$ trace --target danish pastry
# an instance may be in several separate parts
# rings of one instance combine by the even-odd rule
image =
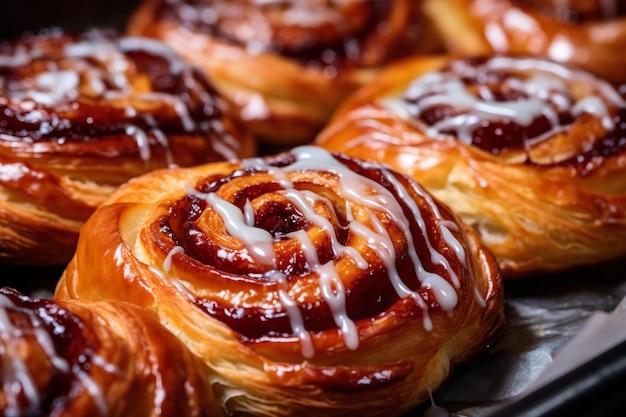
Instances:
[[[80,226],[93,211],[117,186],[133,177],[154,169],[175,165],[186,166],[238,157],[255,155],[254,140],[231,114],[226,103],[200,73],[175,55],[170,49],[154,40],[120,36],[98,32],[71,35],[58,30],[48,30],[36,35],[30,35],[0,46],[0,263],[39,265],[65,265],[74,251]]]
[[[183,344],[151,315],[130,304],[111,302],[88,303],[32,298],[7,287],[0,289],[0,405],[0,414],[4,416],[120,416],[207,417],[220,416],[221,412],[213,399],[206,377],[206,368]]]
[[[227,414],[267,416],[364,416],[399,415],[422,401],[448,377],[451,366],[483,350],[497,336],[504,323],[502,285],[496,260],[471,230],[407,176],[402,176],[379,165],[327,152],[320,147],[298,147],[288,152],[266,157],[151,172],[128,182],[94,213],[83,228],[76,253],[56,288],[55,298],[127,300],[151,311],[211,368],[214,392]]]
[[[412,176],[476,230],[498,259],[505,278],[519,278],[533,274],[565,270],[620,257],[626,254],[626,135],[626,107],[622,95],[610,84],[589,73],[541,58],[500,56],[475,58],[436,57],[406,61],[383,74],[378,80],[348,99],[315,143],[330,150],[384,162],[399,171]]]
[[[626,73],[622,70],[626,65],[626,59],[623,52],[626,47],[626,2],[613,0],[425,0],[425,12],[438,30],[450,53],[465,55],[509,54],[542,56],[558,62],[579,66],[613,82],[626,83]]]
[[[417,53],[429,52],[439,44],[422,15],[420,2],[413,0],[391,0],[321,1],[309,2],[289,0],[264,2],[245,0],[148,0],[143,2],[129,22],[128,29],[130,34],[154,37],[164,41],[189,61],[204,69],[219,91],[238,105],[240,116],[263,143],[276,147],[293,146],[310,141],[327,120],[333,110],[351,91],[367,82],[378,69],[397,58]]]

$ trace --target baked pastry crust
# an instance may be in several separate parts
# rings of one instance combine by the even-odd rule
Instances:
[[[474,228],[498,259],[505,278],[518,278],[545,272],[559,271],[621,257],[626,254],[626,191],[625,186],[626,150],[623,143],[626,109],[623,98],[612,85],[589,74],[545,59],[499,56],[464,59],[441,56],[406,61],[388,70],[375,82],[361,90],[345,102],[315,143],[330,150],[379,161],[413,177]]]
[[[33,298],[21,294],[11,288],[1,288],[0,294],[0,355],[2,372],[0,394],[0,414],[5,415],[129,416],[146,417],[152,416],[181,417],[221,416],[221,411],[217,407],[209,388],[204,365],[172,334],[150,314],[132,305],[118,302],[101,302],[89,303]]]
[[[184,341],[211,368],[214,391],[228,414],[275,416],[300,415],[354,416],[399,415],[423,401],[449,376],[450,367],[485,349],[498,335],[504,324],[502,285],[496,260],[472,231],[408,177],[390,171],[380,165],[332,154],[317,147],[301,147],[276,156],[152,172],[127,183],[87,221],[82,231],[77,251],[56,288],[55,297],[89,300],[112,299],[127,300],[155,313],[163,324]]]
[[[68,262],[75,248],[80,226],[93,211],[117,186],[131,178],[154,169],[175,165],[186,166],[255,154],[254,140],[231,115],[226,103],[200,73],[177,57],[169,48],[151,39],[143,39],[96,32],[70,35],[58,30],[48,30],[36,35],[30,35],[0,46],[0,263],[39,265],[63,265]]]
[[[449,52],[462,55],[511,54],[542,56],[560,62],[581,67],[613,82],[626,82],[626,75],[623,69],[626,64],[626,59],[623,52],[626,47],[626,3],[614,0],[571,0],[567,1],[547,0],[426,0],[424,10],[439,32]]]
[[[238,105],[241,117],[264,144],[278,146],[292,146],[310,142],[340,102],[356,88],[368,82],[381,67],[400,57],[431,51],[439,44],[422,17],[420,2],[412,0],[388,0],[382,1],[360,0],[348,2],[300,2],[296,1],[258,2],[246,0],[179,0],[175,1],[147,0],[142,3],[127,25],[130,34],[154,37],[165,42],[188,60],[204,70],[220,92]]]

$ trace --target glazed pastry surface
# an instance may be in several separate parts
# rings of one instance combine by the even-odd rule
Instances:
[[[625,151],[626,105],[620,92],[609,83],[591,74],[544,59],[526,57],[491,56],[462,59],[439,57],[409,60],[384,73],[379,79],[347,100],[316,140],[316,144],[331,150],[382,162],[413,177],[474,228],[499,260],[505,278],[522,277],[539,273],[557,271],[617,258],[626,254],[624,239],[626,235]]]
[[[28,297],[10,288],[1,288],[0,299],[0,414],[7,416],[27,415],[50,416],[158,416],[181,417],[220,416],[221,412],[214,401],[207,382],[205,367],[183,344],[151,315],[132,305],[115,302],[84,303],[79,301],[62,301]]]
[[[59,30],[49,30],[37,35],[27,35],[13,42],[0,45],[0,263],[26,263],[30,265],[63,265],[69,260],[75,248],[79,228],[96,207],[119,185],[131,178],[154,169],[172,166],[187,166],[255,154],[254,141],[229,114],[228,107],[201,73],[182,61],[167,47],[153,40],[93,32],[77,35],[66,34]]]
[[[420,403],[448,377],[451,367],[485,349],[498,335],[504,323],[502,286],[497,262],[471,229],[412,180],[375,163],[368,163],[313,147],[298,147],[291,151],[273,156],[151,172],[127,183],[96,211],[83,228],[76,254],[58,284],[55,297],[87,300],[110,299],[126,300],[151,311],[211,368],[214,391],[227,414],[272,416],[293,415],[399,415]]]
[[[623,52],[626,47],[626,2],[614,0],[426,0],[425,11],[444,39],[449,52],[463,55],[512,54],[541,56],[560,62],[581,67],[613,82],[626,83],[626,75],[623,69],[626,64],[626,59]]]
[[[431,51],[438,43],[422,18],[421,3],[411,0],[304,1],[292,0],[266,2],[250,0],[178,0],[174,1],[148,0],[143,2],[129,22],[128,33],[154,37],[162,40],[191,62],[202,68],[215,83],[219,91],[239,105],[240,115],[262,141],[273,145],[292,146],[309,142],[327,120],[333,110],[351,91],[369,81],[377,70],[400,57]]]

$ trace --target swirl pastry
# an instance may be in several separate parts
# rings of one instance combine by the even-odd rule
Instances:
[[[623,52],[626,47],[626,2],[614,0],[426,0],[425,11],[438,29],[450,52],[465,55],[485,55],[492,54],[531,55],[545,57],[555,61],[579,66],[613,82],[626,82],[626,75],[623,69],[626,65],[626,59]]]
[[[367,82],[379,68],[400,57],[432,50],[437,43],[426,26],[418,2],[413,0],[299,1],[291,0],[271,1],[243,0],[145,0],[130,21],[127,29],[131,34],[155,37],[162,40],[191,62],[204,69],[219,91],[238,105],[240,116],[266,145],[292,146],[310,141],[327,120],[333,110],[351,91]]]
[[[82,231],[78,248],[56,289],[56,297],[86,299],[124,299],[152,311],[212,369],[215,393],[228,414],[269,416],[308,415],[347,416],[398,415],[422,401],[447,378],[451,366],[486,348],[503,326],[502,287],[496,261],[471,230],[409,178],[377,165],[330,153],[318,147],[298,147],[289,152],[269,157],[154,172],[127,183],[89,219]]]
[[[130,304],[111,302],[84,303],[79,301],[58,301],[27,297],[12,289],[2,288],[0,292],[0,376],[2,384],[0,390],[0,414],[4,416],[144,416],[183,417],[220,416],[221,412],[213,399],[206,377],[205,367],[183,344],[151,315]]]
[[[476,230],[498,259],[505,279],[543,272],[558,271],[626,255],[626,191],[624,177],[626,173],[626,106],[623,98],[613,86],[591,74],[541,58],[491,57],[460,59],[441,57],[408,61],[392,69],[348,100],[316,141],[318,145],[355,156],[379,160],[416,179]]]
[[[0,45],[0,263],[27,263],[33,265],[62,265],[69,261],[75,247],[80,226],[93,211],[117,186],[131,178],[154,169],[175,165],[188,166],[235,157],[250,156],[254,153],[254,141],[230,114],[226,103],[200,73],[174,55],[170,49],[154,40],[110,35],[93,32],[73,36],[58,30],[51,30]]]

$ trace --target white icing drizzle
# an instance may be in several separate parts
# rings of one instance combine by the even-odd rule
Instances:
[[[359,205],[372,209],[388,213],[390,218],[394,219],[401,229],[408,244],[408,251],[411,258],[418,271],[418,276],[427,277],[433,276],[431,281],[441,283],[442,295],[447,292],[447,282],[444,278],[426,271],[423,266],[416,252],[411,232],[408,227],[409,223],[400,205],[392,194],[382,186],[349,170],[327,152],[315,147],[301,147],[293,150],[299,157],[296,163],[286,168],[290,170],[305,169],[324,169],[334,171],[340,175],[340,185],[343,194]],[[409,196],[405,189],[389,171],[377,165],[385,173],[386,179],[392,183],[396,192],[410,207],[413,215],[420,228],[425,231],[426,225],[415,202]],[[429,204],[430,208],[440,220],[439,227],[447,227],[449,222],[441,223],[442,217],[433,201],[422,188],[413,187]],[[458,240],[454,239],[446,243],[458,254],[462,246]],[[439,254],[432,246],[431,242],[427,242],[432,257],[438,257],[433,262],[442,262]],[[444,266],[453,276],[454,274],[447,261]],[[367,226],[364,230],[372,231]],[[448,233],[448,237],[452,237],[452,233]],[[406,296],[411,295],[407,293],[400,296]],[[433,291],[438,291],[436,286]],[[351,228],[355,222],[351,222]],[[461,259],[464,265],[465,260]]]
[[[346,347],[352,350],[356,350],[359,345],[359,338],[357,328],[354,322],[348,316],[346,309],[346,292],[342,281],[338,274],[333,261],[330,261],[315,269],[319,275],[318,280],[323,298],[331,309],[335,323],[341,331]]]
[[[371,229],[364,224],[359,222],[354,222],[350,224],[350,231],[355,234],[367,240],[369,247],[374,250],[379,258],[383,263],[390,281],[396,292],[400,298],[404,298],[411,297],[423,312],[423,325],[426,330],[431,331],[433,327],[428,311],[428,306],[418,292],[411,290],[405,283],[400,276],[395,265],[396,259],[396,252],[392,240],[387,231],[377,218],[376,216],[370,215],[370,219],[376,230]],[[420,260],[420,264],[415,266],[418,271],[423,270]]]
[[[253,207],[249,199],[245,203],[243,212],[244,214],[244,221],[247,226],[252,227],[254,226],[255,222],[255,212]]]
[[[315,351],[311,335],[305,328],[303,316],[299,309],[297,304],[289,294],[285,290],[281,289],[278,291],[280,303],[286,311],[293,333],[297,336],[300,341],[301,352],[304,358],[313,358]],[[269,279],[278,283],[280,287],[286,287],[286,278],[285,274],[276,270],[268,272],[265,276]]]
[[[5,415],[10,416],[37,414],[40,410],[42,397],[36,386],[35,379],[28,368],[27,358],[22,359],[23,353],[15,341],[32,335],[50,360],[51,364],[61,373],[72,373],[91,397],[102,415],[108,415],[109,407],[103,390],[80,365],[76,364],[71,367],[67,360],[57,354],[52,337],[44,327],[44,323],[54,319],[42,313],[42,308],[35,312],[24,308],[20,308],[5,295],[0,295],[0,356],[2,373],[1,378],[6,401]],[[8,310],[14,310],[29,317],[32,328],[28,329],[22,329],[14,326],[9,316]],[[105,362],[102,357],[92,363],[108,372],[119,373],[119,369],[113,365]],[[26,409],[18,402],[18,398],[21,393],[26,397],[27,401]],[[57,331],[63,331],[62,327],[56,323]]]
[[[356,248],[348,247],[342,251],[350,257],[355,261],[358,268],[364,270],[368,268],[369,264],[357,250],[356,252]],[[356,222],[352,211],[352,206],[349,200],[345,200],[346,208],[345,206],[346,214],[346,218],[349,223],[349,227],[352,232],[351,226],[361,224],[358,222]]]
[[[245,213],[240,210],[237,206],[223,199],[214,193],[202,193],[187,184],[186,189],[187,194],[192,195],[206,202],[222,219],[226,229],[229,234],[243,242],[248,253],[258,262],[271,268],[275,268],[276,262],[276,256],[273,245],[274,238],[270,233],[263,229],[255,227],[253,218],[255,214],[249,209],[244,209]]]
[[[427,204],[430,211],[435,215],[437,222],[436,224],[441,233],[447,235],[446,243],[452,248],[457,256],[464,253],[462,245],[455,236],[451,233],[450,228],[458,231],[457,225],[444,219],[433,199],[419,186],[415,185],[413,189],[423,200]],[[425,221],[416,202],[410,197],[405,187],[387,170],[385,174],[386,179],[393,185],[396,192],[405,202],[411,210],[418,224],[420,230],[427,230],[427,226]],[[429,245],[429,252],[433,263],[439,263],[443,265],[445,269],[450,271],[451,278],[455,286],[461,285],[458,278],[452,269],[449,263],[433,246]],[[403,230],[404,235],[412,242],[411,233],[407,224],[402,223],[400,226]],[[410,255],[417,263],[418,256],[413,245],[411,250]],[[467,268],[465,257],[458,259],[464,267]]]
[[[287,238],[299,240],[302,251],[308,264],[312,267],[316,267],[321,265],[317,251],[316,247],[310,238],[307,232],[303,230],[298,230],[287,234]]]
[[[80,80],[76,72],[68,70],[51,70],[38,74],[34,79],[34,88],[24,92],[24,96],[45,104],[51,105],[61,100],[66,97],[75,98],[77,95],[77,90]]]
[[[174,277],[168,276],[163,272],[166,266],[166,261],[164,261],[163,270],[161,270],[153,266],[149,265],[148,269],[157,276],[160,280],[165,281],[169,281],[176,289],[180,293],[191,302],[195,302],[196,298],[190,290],[178,279]],[[172,256],[176,253],[184,253],[184,250],[180,251],[179,247],[175,247],[168,253],[169,254],[165,257],[170,259],[170,263]],[[168,266],[171,268],[171,265]]]
[[[162,57],[165,61],[170,63],[169,69],[172,74],[179,74],[190,67],[184,60],[183,60],[169,47],[164,43],[149,38],[141,37],[126,36],[118,39],[117,44],[122,52],[138,51],[144,51],[148,52],[152,55]]]
[[[311,336],[305,327],[303,318],[297,304],[285,291],[279,289],[279,298],[282,306],[286,309],[292,330],[293,333],[299,338],[301,347],[301,352],[304,358],[311,358],[315,355],[315,350]]]
[[[565,80],[574,81],[578,81],[586,83],[597,89],[600,95],[611,103],[618,106],[624,106],[624,100],[618,91],[609,83],[586,71],[570,68],[562,64],[548,60],[537,58],[517,58],[502,56],[497,56],[488,60],[487,65],[490,70],[526,71],[530,71],[534,70],[558,77]]]
[[[412,190],[421,197],[436,220],[436,225],[443,237],[446,244],[454,253],[464,269],[468,268],[466,253],[463,245],[455,236],[453,231],[458,232],[459,228],[457,224],[443,217],[440,210],[432,196],[415,181],[412,185]],[[425,274],[426,278],[421,282],[425,286],[430,286],[433,291],[438,303],[451,314],[458,300],[454,289],[450,287],[447,281],[436,279],[436,275],[423,272],[421,262],[414,251],[410,252],[414,265],[418,265],[418,274]],[[408,194],[406,189],[390,171],[385,171],[385,177],[393,186],[400,199],[408,205],[421,230],[427,230],[427,226],[420,213],[418,205]],[[454,287],[460,289],[460,280],[448,260],[429,243],[428,247],[432,263],[441,265],[448,273]],[[475,282],[473,281],[474,294],[477,301],[481,306],[486,307],[486,301],[479,291]],[[410,230],[405,230],[405,234],[409,234]]]
[[[166,148],[166,163],[169,168],[174,168],[178,166],[173,159],[173,155],[170,149],[169,141],[166,135],[159,129],[152,129],[150,133],[165,150]]]
[[[259,171],[264,171],[273,176],[278,180],[282,188],[288,189],[293,188],[293,184],[285,171],[277,168],[271,165],[265,160],[262,158],[249,158],[242,161],[242,165],[244,169],[253,169]]]
[[[178,97],[171,94],[153,91],[152,92],[142,93],[141,97],[144,101],[148,102],[152,101],[157,102],[166,102],[175,112],[180,121],[182,126],[185,131],[190,132],[196,128],[196,124],[190,114],[188,106]]]
[[[346,255],[350,256],[361,269],[365,269],[369,266],[366,260],[352,247],[343,245],[339,242],[332,224],[327,218],[316,213],[314,206],[315,202],[324,199],[310,191],[300,191],[293,189],[289,189],[280,192],[280,194],[285,195],[288,199],[306,218],[317,226],[330,237],[332,250],[335,257]],[[314,268],[319,266],[319,262],[311,266]],[[331,203],[327,203],[328,207],[332,207]]]
[[[433,398],[432,392],[429,388],[430,406],[423,412],[422,417],[449,417],[450,413],[445,409],[436,404]]]
[[[78,365],[74,365],[72,368],[72,372],[74,373],[85,389],[93,399],[98,409],[104,415],[109,415],[109,406],[106,399],[104,395],[103,388],[99,385]]]
[[[134,125],[130,125],[126,127],[125,132],[126,134],[135,138],[139,151],[141,159],[144,161],[148,161],[151,155],[150,146],[148,136],[144,130],[139,128]]]
[[[176,246],[170,250],[164,260],[163,265],[163,269],[167,272],[171,271],[172,265],[172,257],[176,254],[185,253],[185,251],[183,247],[179,246]]]
[[[366,269],[369,263],[355,248],[341,244],[330,221],[316,211],[315,206],[322,203],[332,210],[334,206],[323,197],[308,190],[297,190],[289,177],[290,172],[305,170],[330,171],[338,177],[340,191],[346,199],[346,215],[350,232],[364,239],[385,265],[391,283],[400,298],[411,297],[423,312],[424,328],[432,330],[428,307],[418,291],[411,290],[400,276],[396,268],[396,255],[394,245],[389,233],[374,213],[383,212],[398,225],[408,245],[408,252],[422,287],[430,289],[443,310],[452,313],[458,301],[455,288],[461,285],[448,260],[436,250],[426,232],[423,238],[432,263],[442,265],[452,283],[439,274],[427,271],[417,253],[409,221],[402,206],[390,191],[376,182],[353,171],[336,159],[331,153],[318,147],[302,146],[291,151],[296,161],[284,167],[274,167],[261,158],[253,158],[242,161],[243,169],[253,169],[266,172],[275,177],[283,188],[275,192],[284,197],[308,220],[329,237],[335,260],[321,264],[315,246],[306,231],[300,230],[286,234],[288,238],[297,239],[310,269],[318,275],[318,283],[322,296],[330,309],[334,320],[348,349],[358,349],[359,337],[356,324],[348,316],[346,308],[347,294],[342,280],[336,268],[337,258],[343,255],[353,260],[358,268]],[[276,269],[276,255],[273,248],[274,238],[268,231],[254,226],[254,214],[250,201],[246,202],[243,210],[223,199],[215,193],[202,193],[189,186],[187,192],[203,199],[222,219],[228,233],[243,242],[247,250],[256,259],[270,266],[264,277],[286,286],[284,273]],[[467,267],[466,254],[460,241],[455,237],[456,225],[451,221],[444,219],[432,198],[420,187],[416,185],[411,190],[421,196],[428,209],[433,212],[442,237],[463,266]],[[288,315],[293,333],[300,339],[303,356],[308,357],[313,355],[313,347],[310,335],[304,326],[302,315],[293,299],[285,291],[279,290],[279,297],[282,305]],[[404,199],[418,227],[424,230],[427,226],[417,204],[397,178],[382,166],[371,164],[371,167],[381,170],[400,198]],[[367,208],[371,227],[355,219],[352,210],[353,205]]]
[[[465,65],[463,73],[457,73],[450,70],[430,72],[414,80],[404,93],[407,100],[388,99],[383,104],[407,118],[411,116],[419,118],[422,112],[436,106],[451,106],[458,110],[459,114],[442,119],[431,126],[421,126],[428,135],[435,138],[449,138],[451,132],[461,141],[468,144],[472,142],[474,130],[486,121],[493,122],[511,121],[521,126],[527,126],[542,115],[549,121],[551,129],[537,137],[528,138],[528,143],[535,143],[551,136],[566,127],[559,124],[559,112],[570,110],[574,117],[587,113],[600,119],[607,130],[613,129],[615,123],[609,109],[609,105],[624,107],[625,103],[618,91],[606,81],[599,79],[590,73],[569,68],[561,64],[538,58],[518,58],[498,56],[489,59],[483,64],[472,68]],[[487,79],[489,73],[504,72],[510,73],[503,81],[510,88],[524,93],[526,98],[507,101],[496,101],[484,85],[479,85],[478,95],[470,92],[463,82],[461,77],[477,80]],[[590,86],[595,93],[572,103],[567,84],[579,81]]]
[[[263,229],[252,226],[248,226],[245,221],[242,211],[236,206],[213,193],[209,193],[204,195],[204,200],[220,215],[224,222],[227,232],[232,236],[244,242],[248,251],[256,261],[275,268],[276,262],[276,256],[273,245],[274,239],[271,233]]]

